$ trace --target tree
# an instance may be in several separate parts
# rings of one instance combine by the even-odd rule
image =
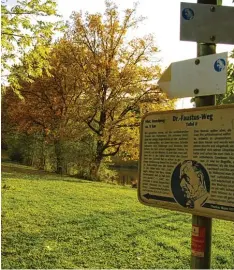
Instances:
[[[71,54],[66,48],[66,44],[62,41],[55,45],[50,54],[49,61],[51,68],[50,72],[51,76],[45,74],[41,77],[35,79],[34,82],[23,81],[19,81],[21,99],[10,89],[5,93],[4,102],[8,117],[11,123],[15,123],[18,132],[26,132],[30,134],[40,134],[44,138],[44,142],[53,143],[56,157],[56,172],[63,172],[65,167],[65,162],[63,152],[63,144],[68,140],[76,141],[80,138],[81,128],[84,133],[85,128],[77,119],[77,115],[79,108],[79,103],[81,92],[79,89],[82,88],[79,72],[73,64]]]
[[[132,30],[133,31],[144,18],[135,18],[136,9],[136,5],[131,9],[126,10],[121,21],[117,6],[112,2],[106,1],[106,10],[104,16],[97,14],[87,14],[83,17],[81,12],[72,14],[73,21],[66,34],[67,46],[73,55],[76,64],[79,68],[79,75],[83,85],[82,92],[83,110],[80,111],[79,117],[87,126],[94,135],[96,142],[96,151],[91,166],[91,179],[98,179],[98,170],[103,159],[117,154],[122,146],[131,139],[131,132],[126,132],[132,128],[138,128],[140,119],[139,109],[142,103],[148,104],[153,102],[157,104],[166,101],[164,96],[156,85],[156,80],[160,73],[160,68],[158,64],[152,64],[150,60],[158,51],[155,45],[153,36],[149,35],[142,38],[136,38],[130,39],[127,34]]]
[[[121,159],[119,160],[129,161],[133,161],[137,162],[139,159],[139,155],[140,133],[139,124],[135,127],[128,127],[127,126],[126,131],[128,134],[130,139],[124,142],[123,143],[117,156]],[[162,103],[154,102],[153,98],[145,101],[145,103],[143,99],[141,105],[140,103],[138,119],[140,120],[140,116],[141,116],[149,112],[156,111],[173,110],[175,107],[175,100],[167,100],[164,96],[164,100]]]
[[[225,94],[219,95],[217,97],[217,104],[225,104],[234,103],[234,63],[231,62],[228,66],[227,79],[227,92]],[[230,55],[230,58],[233,59],[234,59],[234,50],[233,50]]]
[[[22,99],[19,103],[9,102],[9,112],[12,118],[17,123],[20,130],[27,130],[33,132],[39,131],[44,132],[46,138],[54,142],[57,159],[57,170],[64,165],[64,145],[68,146],[77,141],[82,144],[88,142],[90,149],[87,154],[93,151],[95,146],[94,155],[89,163],[90,169],[89,178],[98,180],[98,174],[101,162],[108,157],[114,156],[121,150],[128,155],[133,155],[133,151],[129,151],[130,146],[136,147],[138,143],[138,132],[141,115],[148,111],[159,108],[160,103],[164,109],[168,107],[168,101],[157,86],[156,81],[160,73],[159,63],[151,63],[151,58],[159,50],[155,47],[153,36],[149,35],[142,38],[130,39],[127,33],[141,22],[143,18],[135,18],[136,7],[126,10],[122,21],[117,8],[112,2],[106,2],[106,11],[103,17],[99,14],[91,15],[87,13],[84,19],[81,13],[73,13],[73,21],[65,35],[54,47],[50,53],[49,62],[51,67],[50,76],[44,72],[42,77],[36,78],[34,82],[29,82],[21,78],[20,82]]]
[[[31,81],[34,77],[41,76],[43,72],[47,71],[48,73],[49,67],[47,57],[50,50],[50,45],[54,31],[61,29],[62,24],[54,19],[58,17],[56,9],[56,1],[52,0],[47,0],[43,1],[39,0],[17,0],[17,4],[11,8],[7,5],[7,1],[2,0],[1,5],[1,34],[2,56],[2,69],[3,77],[7,77],[8,82],[16,89],[19,89],[19,78],[23,78],[24,80]]]

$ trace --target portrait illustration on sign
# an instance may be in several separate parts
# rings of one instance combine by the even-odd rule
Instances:
[[[214,64],[214,69],[218,72],[220,72],[224,70],[226,65],[225,60],[221,58],[217,60],[216,60]]]
[[[195,208],[203,205],[207,199],[209,195],[210,189],[210,183],[209,176],[207,171],[202,164],[194,160],[185,160],[177,165],[174,170],[172,174],[171,181],[171,189],[174,197],[177,202],[184,207],[189,208]]]
[[[194,11],[193,10],[189,8],[185,8],[182,12],[182,15],[185,20],[189,20],[193,19],[194,15]]]

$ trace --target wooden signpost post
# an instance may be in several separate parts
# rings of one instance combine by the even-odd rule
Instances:
[[[198,4],[181,3],[181,29],[180,34],[181,40],[197,41],[197,58],[171,64],[159,81],[159,86],[171,97],[182,97],[195,96],[196,109],[179,110],[166,112],[157,112],[148,114],[142,119],[141,128],[140,162],[138,196],[140,202],[147,205],[185,212],[192,214],[191,269],[210,269],[212,224],[212,218],[217,218],[234,221],[234,105],[224,106],[215,106],[215,94],[220,94],[226,92],[227,62],[226,54],[216,54],[216,43],[234,44],[234,8],[217,6],[217,0],[198,0]]]

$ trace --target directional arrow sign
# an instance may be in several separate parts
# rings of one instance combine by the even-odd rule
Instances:
[[[183,61],[172,63],[163,74],[158,82],[159,86],[163,91],[167,93],[170,98],[177,98],[197,96],[204,96],[208,95],[221,94],[226,92],[227,76],[227,53],[214,54],[200,57]]]
[[[220,6],[204,4],[185,3],[181,3],[180,29],[180,39],[186,41],[195,41],[199,43],[209,43],[234,44],[234,7]]]

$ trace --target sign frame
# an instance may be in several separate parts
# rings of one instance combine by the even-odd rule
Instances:
[[[160,88],[167,93],[168,97],[173,98],[179,98],[197,96],[203,96],[215,94],[222,94],[226,92],[227,82],[227,67],[228,65],[227,52],[217,54],[213,54],[185,60],[171,63],[171,64],[164,72],[158,82]]]
[[[234,7],[228,6],[220,6],[216,5],[191,3],[181,2],[180,13],[180,41],[194,41],[200,43],[209,43],[230,44],[234,44],[234,34],[233,36],[234,28]]]
[[[210,106],[208,106],[197,108],[190,109],[172,110],[167,111],[151,112],[144,115],[141,121],[140,130],[140,144],[139,169],[138,173],[139,177],[137,193],[138,195],[138,200],[143,204],[147,206],[157,207],[162,208],[169,210],[187,213],[194,214],[199,216],[203,216],[211,218],[216,218],[225,220],[234,221],[234,211],[232,216],[230,219],[230,215],[221,214],[214,210],[212,214],[209,214],[198,211],[194,209],[185,208],[181,207],[178,208],[178,204],[172,205],[168,208],[168,202],[160,201],[155,201],[149,200],[147,201],[142,199],[143,195],[141,191],[142,177],[141,179],[142,168],[143,140],[143,127],[145,118],[152,115],[165,115],[178,113],[205,112],[213,110],[232,109],[233,111],[233,119],[234,117],[234,104],[230,105]],[[234,205],[229,207],[234,207]]]

